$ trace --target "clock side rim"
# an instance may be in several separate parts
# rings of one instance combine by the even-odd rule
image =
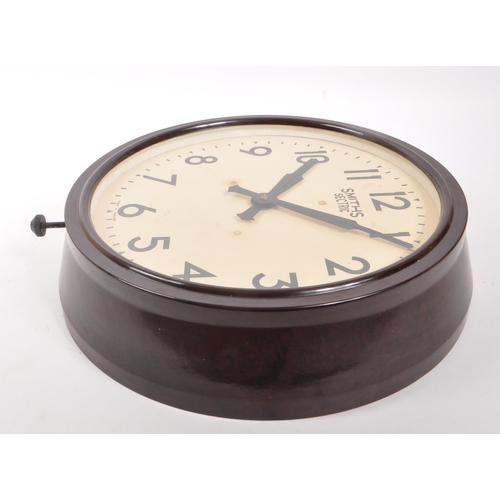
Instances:
[[[114,379],[140,394],[177,408],[220,417],[267,420],[313,417],[343,411],[376,401],[406,387],[436,366],[447,354],[459,337],[464,325],[472,293],[472,278],[465,236],[437,267],[401,286],[355,301],[307,310],[256,311],[252,310],[235,312],[190,304],[179,304],[164,297],[157,297],[118,281],[92,264],[67,239],[63,255],[60,283],[60,294],[66,322],[75,342],[93,363]]]

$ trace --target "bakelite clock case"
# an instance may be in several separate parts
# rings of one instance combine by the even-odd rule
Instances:
[[[427,154],[387,135],[342,123],[293,117],[249,116],[198,122],[154,132],[119,147],[94,163],[76,182],[68,197],[65,212],[66,236],[60,280],[60,295],[67,325],[77,345],[96,366],[121,384],[145,396],[175,407],[209,415],[245,419],[292,419],[323,415],[351,409],[381,399],[407,386],[436,366],[452,348],[463,329],[472,293],[472,280],[465,235],[467,208],[463,192],[451,174]],[[94,230],[89,215],[90,198],[99,180],[117,163],[146,147],[169,138],[199,130],[242,124],[273,124],[296,125],[343,132],[377,143],[404,156],[425,172],[439,191],[442,207],[441,220],[433,236],[408,259],[363,278],[302,289],[246,290],[178,282],[137,266],[107,248]]]

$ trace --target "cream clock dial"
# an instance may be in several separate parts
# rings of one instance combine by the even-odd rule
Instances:
[[[109,249],[138,266],[178,281],[224,287],[255,289],[300,288],[363,278],[402,261],[424,245],[437,228],[441,212],[440,196],[432,181],[407,158],[376,143],[337,131],[329,131],[301,126],[249,124],[198,131],[159,142],[132,155],[117,164],[98,184],[91,198],[90,218],[96,232]]]

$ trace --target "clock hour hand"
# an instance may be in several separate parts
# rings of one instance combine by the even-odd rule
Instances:
[[[312,158],[304,163],[296,170],[292,173],[285,174],[283,178],[268,192],[268,197],[276,197],[283,193],[298,183],[303,180],[302,175],[312,168],[316,164],[320,161],[316,158]]]
[[[229,187],[229,191],[234,192],[248,196],[252,198],[252,203],[260,209],[271,208],[278,206],[302,215],[348,230],[357,230],[367,233],[372,238],[381,238],[401,246],[408,249],[412,249],[413,245],[397,238],[393,235],[380,232],[361,225],[356,221],[349,219],[295,204],[281,200],[275,197],[270,197],[269,194],[261,194],[242,188],[238,185]],[[248,220],[242,217],[246,212],[237,215],[244,220]]]
[[[312,158],[304,163],[296,170],[292,173],[285,174],[283,178],[267,193],[267,197],[276,197],[283,193],[304,179],[301,176],[314,166],[319,160],[315,158]],[[240,214],[238,214],[241,219],[246,220],[253,220],[254,216],[265,207],[253,204],[253,206]],[[230,187],[228,191],[232,191]]]

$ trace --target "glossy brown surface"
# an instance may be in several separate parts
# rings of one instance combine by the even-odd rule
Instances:
[[[148,397],[176,407],[212,415],[249,419],[274,419],[301,418],[347,410],[382,398],[408,385],[432,369],[450,350],[462,330],[472,290],[467,250],[463,242],[438,266],[409,284],[351,303],[332,305],[299,311],[252,312],[255,317],[265,317],[269,327],[253,327],[250,318],[247,327],[227,325],[223,308],[213,312],[219,315],[220,325],[203,324],[204,310],[197,305],[186,305],[186,321],[175,320],[158,312],[146,311],[142,304],[154,299],[147,292],[133,288],[107,275],[89,263],[68,241],[65,251],[61,279],[61,298],[70,331],[82,351],[103,371],[124,385]],[[309,326],[292,326],[298,314]],[[272,323],[291,324],[272,328]]]
[[[68,327],[80,348],[103,371],[124,385],[148,397],[179,408],[212,415],[249,419],[278,419],[301,418],[338,412],[369,403],[402,389],[432,369],[448,353],[462,331],[472,292],[471,272],[464,233],[467,216],[465,199],[456,181],[436,162],[423,153],[397,140],[361,129],[367,138],[389,145],[420,162],[439,187],[444,207],[442,221],[434,238],[414,258],[350,287],[326,287],[305,291],[294,291],[229,293],[204,286],[184,286],[132,267],[130,263],[108,253],[93,232],[88,220],[88,198],[102,174],[127,154],[179,130],[171,129],[152,134],[119,148],[97,162],[78,180],[69,196],[66,211],[67,236],[60,281],[61,299]],[[341,126],[325,121],[324,127]],[[281,117],[273,120],[290,121],[295,119]],[[203,122],[187,129],[209,125]]]

